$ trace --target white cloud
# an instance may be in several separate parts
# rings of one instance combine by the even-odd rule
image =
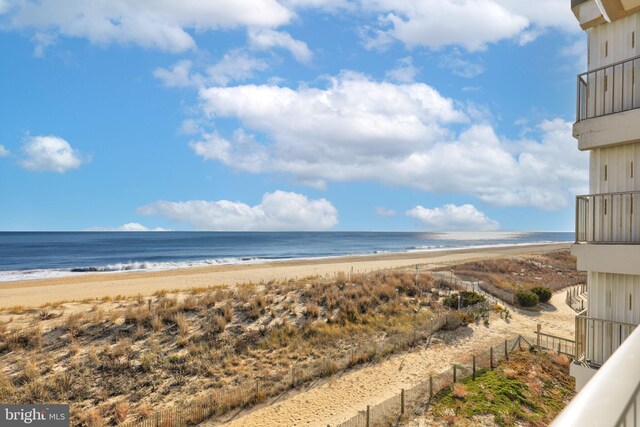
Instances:
[[[165,86],[170,87],[201,87],[206,84],[225,85],[233,81],[242,81],[253,77],[255,71],[260,71],[268,69],[268,64],[262,60],[250,56],[239,50],[232,50],[224,55],[219,62],[205,67],[205,71],[201,72],[193,71],[193,63],[189,60],[182,60],[174,64],[168,69],[159,67],[154,70],[153,75],[162,81]]]
[[[494,130],[473,108],[466,114],[453,100],[443,97],[434,89],[421,83],[405,84],[379,83],[359,74],[344,73],[332,80],[327,88],[301,87],[297,89],[263,85],[250,85],[201,89],[200,95],[203,112],[208,119],[229,118],[238,119],[242,127],[229,138],[215,133],[205,134],[190,144],[192,150],[202,158],[218,161],[233,168],[255,173],[284,171],[300,182],[323,189],[327,181],[372,181],[395,185],[412,187],[431,192],[451,192],[469,194],[494,205],[507,206],[533,206],[545,209],[557,209],[567,206],[573,190],[584,187],[588,181],[588,157],[576,149],[571,133],[571,124],[558,119],[541,123],[535,131],[537,139],[514,141],[499,137]],[[476,121],[455,132],[454,126],[472,119]]]
[[[251,29],[248,33],[250,45],[255,49],[265,50],[269,50],[273,48],[283,48],[287,50],[300,62],[308,62],[312,59],[313,54],[306,44],[302,41],[294,39],[291,35],[285,32],[277,31],[269,29]]]
[[[68,170],[77,168],[84,163],[90,161],[90,158],[85,156],[77,150],[73,149],[67,141],[57,136],[36,136],[29,138],[22,148],[22,157],[19,164],[24,168],[35,171],[44,172],[53,172],[62,173]]]
[[[232,81],[242,81],[253,77],[255,71],[262,71],[268,68],[267,63],[259,59],[250,56],[240,51],[232,51],[225,54],[219,62],[207,68],[207,73],[211,82],[220,85],[226,85]]]
[[[527,0],[495,0],[495,2],[519,15],[526,17],[530,23],[542,28],[551,27],[563,30],[577,33],[581,31],[576,24],[575,17],[566,1],[562,0],[537,0],[535,3]]]
[[[11,152],[2,145],[0,145],[0,158],[9,156]]]
[[[484,213],[477,210],[476,207],[470,204],[465,204],[458,206],[451,204],[447,204],[441,207],[432,208],[426,208],[419,205],[405,213],[409,216],[417,219],[430,230],[447,231],[487,231],[499,229],[499,223],[487,217]]]
[[[419,70],[413,65],[413,61],[411,57],[406,57],[399,60],[397,65],[394,69],[387,71],[386,76],[396,81],[404,83],[409,83],[414,81],[416,75],[418,74]]]
[[[375,211],[376,215],[383,217],[392,217],[396,215],[396,211],[395,210],[383,207],[377,206],[376,208],[375,206]]]
[[[127,223],[117,227],[93,227],[85,231],[93,231],[116,232],[145,232],[152,231],[156,232],[165,231],[171,231],[166,229],[158,227],[154,229],[150,229],[141,224],[137,223]]]
[[[45,0],[0,0],[0,13],[7,29],[30,30],[37,35],[35,53],[39,55],[60,36],[85,38],[94,44],[105,45],[114,43],[131,44],[173,52],[181,52],[196,48],[193,33],[239,27],[249,29],[250,42],[260,49],[287,48],[299,61],[308,62],[313,54],[304,42],[293,38],[288,33],[274,30],[290,23],[297,15],[297,11],[316,9],[331,13],[349,13],[362,20],[377,15],[379,21],[363,25],[365,46],[369,48],[381,48],[398,39],[408,47],[423,46],[436,49],[448,45],[461,46],[469,50],[483,50],[488,44],[507,39],[528,43],[550,27],[576,33],[580,31],[565,0],[463,0],[449,1],[427,0],[282,0],[185,0],[181,1],[161,0],[152,2],[135,0]]]
[[[155,48],[167,51],[178,52],[194,48],[196,43],[189,32],[242,26],[275,27],[288,23],[295,14],[275,0],[214,0],[210,1],[192,0],[173,1],[169,0],[159,0],[151,2],[135,0],[95,0],[91,1],[71,0],[49,0],[45,1],[25,0],[9,0],[5,20],[9,28],[18,29],[30,29],[41,32],[46,31],[53,35],[87,38],[92,43],[103,45],[114,43],[133,44],[148,48]]]
[[[265,162],[251,166],[257,170],[276,167],[303,171],[307,169],[310,175],[316,175],[314,163],[329,160],[353,163],[374,158],[386,159],[409,154],[415,150],[417,144],[428,144],[444,137],[448,132],[440,124],[465,121],[465,115],[455,108],[452,100],[443,97],[431,87],[420,83],[398,85],[375,82],[360,74],[344,73],[332,79],[326,89],[303,87],[297,90],[284,87],[250,85],[222,88],[217,87],[200,90],[202,109],[209,118],[226,117],[239,118],[249,129],[269,135],[275,144],[269,148],[270,157],[265,157]],[[244,161],[241,156],[235,154],[235,145],[230,144],[226,152],[241,168]],[[247,151],[247,136],[242,138],[241,155]],[[329,171],[341,176],[350,171]],[[263,151],[253,143],[255,151]]]
[[[457,49],[453,49],[451,53],[443,56],[441,59],[441,66],[450,69],[455,74],[467,78],[472,78],[484,72],[484,65],[462,58],[461,52]]]
[[[377,38],[381,36],[395,38],[410,47],[423,46],[436,49],[449,45],[458,45],[472,51],[485,49],[487,44],[516,36],[528,26],[528,19],[491,0],[462,0],[458,1],[418,0],[363,0],[364,6],[384,14],[381,21],[382,27],[372,38]]]
[[[192,63],[190,60],[181,60],[173,65],[170,69],[160,68],[156,68],[153,73],[154,76],[162,81],[165,86],[170,87],[183,87],[198,86],[204,84],[205,79],[202,75],[191,73]]]
[[[55,35],[45,33],[41,32],[36,32],[33,37],[33,41],[35,44],[33,55],[38,58],[44,57],[44,53],[47,48],[55,43],[56,39]]]
[[[524,0],[460,0],[454,1],[422,0],[361,0],[362,9],[380,13],[378,26],[365,31],[365,46],[372,48],[384,47],[394,40],[398,40],[409,47],[424,46],[435,49],[451,45],[460,46],[470,51],[484,50],[488,44],[507,39],[517,40],[521,44],[528,43],[544,32],[546,28],[553,27],[564,31],[575,32],[579,31],[569,7],[564,0],[542,0],[535,2]]]
[[[210,134],[206,133],[202,135],[201,140],[197,141],[193,141],[189,143],[190,148],[199,156],[207,160],[216,160],[226,164],[236,163],[236,168],[246,171],[256,173],[263,171],[267,166],[270,159],[266,148],[256,143],[253,137],[240,129],[234,132],[232,142],[225,139],[214,133]]]
[[[355,1],[345,0],[280,0],[280,3],[293,9],[313,8],[331,11],[342,9],[348,9],[353,10],[357,7]]]
[[[180,202],[157,201],[139,208],[138,213],[145,215],[162,215],[174,221],[190,223],[195,230],[237,230],[266,231],[323,230],[332,229],[338,222],[337,209],[326,199],[309,200],[306,196],[292,192],[276,191],[264,195],[260,204],[254,206],[250,206],[244,203],[224,200],[216,201],[206,201],[200,200]]]
[[[203,131],[200,123],[195,119],[186,119],[182,121],[178,132],[183,135],[194,135],[199,133]]]
[[[560,50],[560,55],[565,58],[569,59],[570,63],[570,72],[577,74],[587,69],[587,52],[588,52],[585,34],[581,34],[571,44],[567,45]]]

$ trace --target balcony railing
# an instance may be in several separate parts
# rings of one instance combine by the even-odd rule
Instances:
[[[587,119],[630,110],[640,107],[640,82],[636,82],[640,76],[640,55],[632,58],[582,73],[577,76],[577,105],[576,118],[577,122]]]
[[[636,244],[640,244],[640,191],[607,193],[587,195],[576,196],[576,243]]]
[[[584,387],[554,421],[550,426],[555,427],[614,426],[627,427],[640,425],[640,369],[638,369],[638,356],[640,352],[640,328],[634,330],[602,367],[595,374]]]
[[[607,361],[611,356],[631,334],[638,325],[588,317],[585,310],[576,316],[575,351],[576,349],[575,358],[582,363],[585,363],[591,366],[599,367]]]

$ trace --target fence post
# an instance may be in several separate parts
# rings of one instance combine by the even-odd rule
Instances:
[[[536,334],[537,336],[537,349],[540,350],[540,340],[541,324],[538,323],[537,326]]]
[[[404,388],[402,389],[401,390],[401,415],[404,415],[405,409],[405,392]]]
[[[504,345],[505,360],[509,361],[508,352],[508,345],[507,340],[505,340]]]
[[[453,382],[456,383],[457,381],[457,367],[454,363],[453,365]]]
[[[291,368],[291,375],[292,383],[291,381],[292,387],[292,388],[295,387],[295,376],[294,369],[295,369],[293,365]]]
[[[430,375],[429,380],[429,395],[430,399],[432,398],[433,394],[433,379],[432,375]]]
[[[490,367],[492,370],[494,366],[493,365],[493,347],[491,347],[490,350]]]
[[[561,349],[561,342],[559,339],[558,344],[558,355],[560,355]]]
[[[256,379],[256,401],[258,402],[260,400],[259,397],[260,396],[259,389],[260,385],[259,383],[259,379]]]
[[[476,357],[477,356],[473,355],[472,360],[472,378],[475,382],[476,372]]]
[[[370,427],[370,407],[371,406],[367,405],[366,412],[366,427]]]

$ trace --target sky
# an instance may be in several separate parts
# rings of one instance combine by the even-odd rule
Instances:
[[[143,230],[236,230],[259,231],[301,230],[434,231],[450,230],[573,231],[575,196],[588,190],[588,155],[579,151],[570,131],[575,118],[575,77],[586,68],[586,39],[571,12],[569,0],[315,0],[155,0],[0,0],[0,231]]]

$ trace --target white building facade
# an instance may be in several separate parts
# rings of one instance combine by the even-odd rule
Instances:
[[[576,242],[571,251],[577,257],[578,269],[588,272],[588,302],[586,310],[576,317],[576,342],[578,359],[570,368],[580,390],[640,323],[640,0],[572,0],[572,10],[588,38],[588,69],[578,76],[576,119],[573,129],[580,150],[590,152],[590,179],[589,194],[578,196],[576,202]]]

